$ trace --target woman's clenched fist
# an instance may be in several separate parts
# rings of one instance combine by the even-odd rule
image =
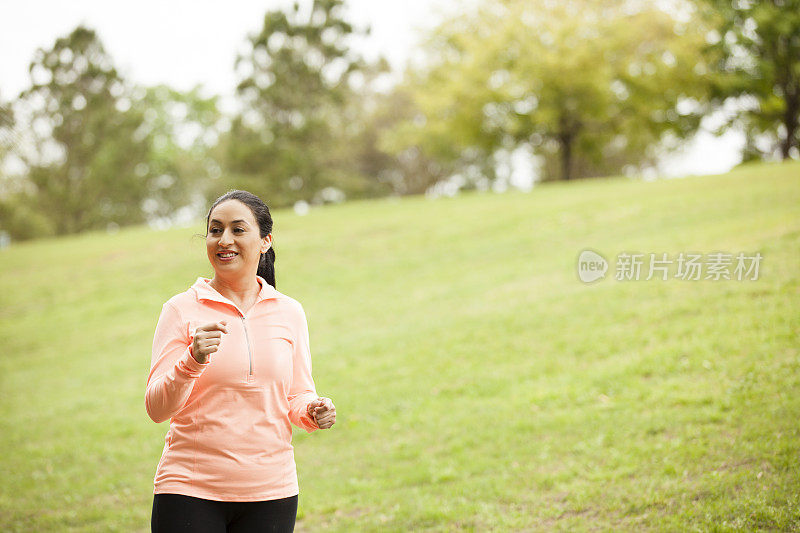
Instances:
[[[317,399],[308,404],[307,410],[309,415],[313,418],[321,429],[328,429],[336,422],[336,410],[331,398],[319,397]]]
[[[210,355],[218,350],[223,333],[227,334],[226,321],[221,321],[216,323],[212,323],[197,327],[191,347],[191,351],[192,355],[197,362],[203,364],[207,362]]]

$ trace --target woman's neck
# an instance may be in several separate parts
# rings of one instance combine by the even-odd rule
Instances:
[[[250,297],[256,296],[260,290],[260,285],[256,278],[245,280],[242,279],[233,281],[221,279],[215,276],[210,282],[210,285],[223,296],[231,300],[243,300]]]

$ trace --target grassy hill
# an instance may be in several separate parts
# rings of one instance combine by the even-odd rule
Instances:
[[[317,209],[302,217],[287,211],[274,211],[277,288],[304,304],[310,327],[314,376],[319,394],[335,399],[339,420],[331,431],[294,432],[301,494],[297,531],[362,531],[739,530],[800,528],[800,323],[800,163],[745,166],[725,175],[647,182],[619,178],[542,185],[529,193],[468,193],[455,198],[357,202]],[[4,531],[149,531],[153,478],[168,424],[155,425],[147,416],[143,401],[154,329],[162,302],[211,272],[200,220],[194,227],[158,231],[136,228],[14,245],[0,252],[0,321],[4,348],[0,355],[0,529]],[[614,263],[619,253],[719,253],[762,254],[758,280],[614,280]],[[607,278],[589,285],[578,280],[575,260],[585,247],[598,251],[612,263]]]

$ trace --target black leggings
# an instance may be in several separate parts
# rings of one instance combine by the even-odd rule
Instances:
[[[177,494],[154,494],[151,522],[152,533],[247,533],[264,532],[289,533],[293,532],[297,513],[298,495],[274,500],[247,502],[233,502],[217,501]]]

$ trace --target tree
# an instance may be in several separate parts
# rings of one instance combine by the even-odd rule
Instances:
[[[395,139],[392,133],[419,114],[419,110],[415,107],[412,96],[404,87],[394,87],[385,93],[365,95],[365,100],[371,105],[359,107],[360,115],[357,120],[361,125],[361,133],[354,144],[357,148],[360,170],[363,175],[376,177],[381,184],[388,188],[386,192],[397,195],[420,194],[455,170],[426,155],[421,146],[415,145],[402,145],[398,147],[392,143]]]
[[[722,104],[727,98],[747,97],[750,103],[724,127],[738,125],[744,129],[748,140],[747,152],[765,155],[755,144],[755,138],[766,136],[774,139],[781,158],[798,157],[800,144],[800,79],[800,0],[739,1],[719,0],[698,0],[697,5],[714,30],[708,34],[709,44],[706,52],[711,64],[712,102]]]
[[[164,85],[143,89],[141,99],[136,103],[145,109],[142,124],[137,132],[148,140],[148,159],[140,168],[140,172],[154,176],[150,192],[142,205],[148,219],[169,219],[182,207],[189,207],[195,203],[204,204],[208,191],[221,174],[217,151],[219,138],[225,128],[225,120],[218,106],[218,96],[203,96],[200,86],[184,93]]]
[[[36,211],[35,206],[31,205],[30,195],[26,193],[26,183],[18,168],[12,171],[13,164],[12,159],[19,150],[20,138],[17,121],[11,103],[6,104],[0,101],[0,239],[4,240],[8,237],[14,240],[22,240],[53,233],[52,227],[44,216]]]
[[[67,36],[57,39],[51,50],[39,49],[30,65],[32,86],[20,95],[20,102],[29,112],[33,140],[32,149],[21,154],[27,168],[27,178],[34,187],[33,203],[49,220],[56,234],[74,233],[92,229],[104,229],[110,224],[124,225],[143,222],[146,218],[141,206],[151,191],[156,176],[147,170],[148,139],[140,129],[143,123],[143,109],[134,106],[129,87],[117,72],[94,31],[80,26]]]
[[[356,125],[347,120],[347,106],[352,104],[354,94],[350,82],[365,75],[366,63],[348,49],[348,40],[357,34],[353,27],[342,18],[342,0],[314,0],[306,17],[296,3],[288,14],[281,11],[271,11],[266,14],[261,31],[249,39],[247,52],[237,59],[236,67],[243,77],[237,89],[243,110],[233,121],[230,134],[226,138],[226,167],[237,186],[246,185],[249,189],[269,200],[271,205],[288,205],[298,200],[321,201],[322,191],[334,187],[350,195],[367,195],[374,185],[370,179],[359,174],[354,160],[351,139],[358,134]]]
[[[4,101],[0,97],[0,165],[2,165],[3,160],[6,155],[11,149],[12,145],[14,144],[13,135],[15,121],[13,112],[10,104],[2,102]]]
[[[447,21],[436,29],[428,43],[427,63],[413,73],[408,81],[422,115],[407,123],[396,134],[393,145],[414,144],[425,146],[428,152],[445,161],[461,161],[462,166],[485,165],[483,174],[491,175],[497,155],[526,145],[545,161],[546,179],[570,179],[618,172],[627,166],[641,166],[654,162],[662,139],[684,139],[697,129],[703,110],[699,100],[703,86],[694,71],[704,34],[645,1],[569,0],[557,3],[545,0],[488,0],[475,10]]]

